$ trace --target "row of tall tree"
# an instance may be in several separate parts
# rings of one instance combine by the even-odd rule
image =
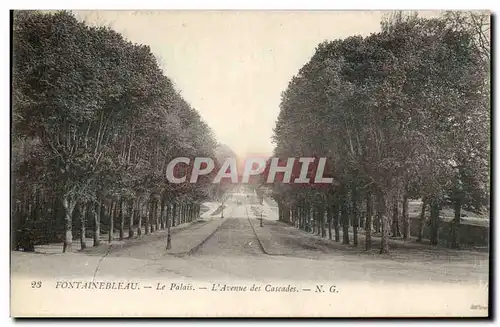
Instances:
[[[454,208],[455,216],[451,225],[452,247],[459,247],[458,229],[462,208],[482,213],[489,212],[490,112],[490,89],[489,14],[478,12],[449,12],[434,18],[422,18],[417,15],[398,12],[387,16],[381,24],[381,31],[366,37],[356,36],[320,43],[311,59],[292,79],[282,97],[279,114],[274,131],[275,155],[281,157],[328,157],[329,172],[335,181],[329,188],[278,183],[273,184],[273,195],[280,207],[280,219],[293,222],[298,226],[326,236],[325,225],[334,226],[335,238],[339,242],[340,225],[343,231],[343,242],[348,244],[351,230],[354,244],[358,243],[358,226],[365,226],[365,247],[371,249],[373,231],[381,235],[381,253],[389,252],[389,237],[402,235],[405,239],[410,239],[409,199],[423,199],[421,227],[426,216],[426,207],[430,212],[430,242],[435,245],[439,242],[440,209],[449,205]]]
[[[13,245],[31,249],[34,242],[63,241],[63,252],[71,251],[75,232],[81,237],[81,248],[85,247],[86,227],[91,227],[95,246],[100,242],[101,226],[108,234],[110,242],[113,238],[113,231],[118,230],[120,240],[125,237],[124,232],[128,227],[128,237],[192,220],[199,214],[201,202],[215,192],[208,176],[200,177],[201,181],[195,184],[169,184],[165,177],[166,165],[175,157],[213,157],[217,145],[213,134],[195,109],[190,106],[175,89],[171,80],[166,77],[148,46],[132,43],[110,28],[102,26],[92,27],[78,20],[69,12],[44,13],[35,11],[15,11],[13,18],[13,94],[12,164],[13,174]]]

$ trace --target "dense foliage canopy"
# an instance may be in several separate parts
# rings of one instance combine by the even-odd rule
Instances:
[[[460,207],[479,212],[487,209],[489,193],[490,116],[489,15],[480,13],[448,13],[438,18],[426,19],[416,16],[397,13],[385,18],[381,25],[381,31],[367,37],[353,36],[342,40],[326,41],[318,45],[313,56],[292,79],[282,96],[281,108],[274,131],[275,153],[279,157],[327,156],[331,164],[331,173],[337,183],[328,189],[305,189],[282,185],[274,185],[274,196],[285,213],[284,220],[292,220],[299,228],[313,229],[324,234],[325,212],[329,223],[333,220],[338,240],[339,211],[344,233],[344,243],[349,243],[349,225],[353,226],[354,241],[357,245],[357,226],[366,225],[366,248],[371,247],[372,219],[371,214],[376,212],[375,233],[381,233],[381,252],[388,252],[388,235],[400,236],[399,220],[402,221],[404,238],[409,238],[408,198],[422,198],[431,208],[431,243],[438,244],[439,209],[451,203],[455,209],[452,246],[458,246],[457,226],[460,222]],[[401,202],[403,209],[402,219],[398,211]],[[375,198],[376,208],[371,207]],[[360,208],[363,202],[367,210]]]

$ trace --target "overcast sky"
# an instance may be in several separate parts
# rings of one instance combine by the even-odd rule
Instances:
[[[383,12],[331,12],[321,11],[311,12],[289,11],[262,12],[252,11],[239,12],[235,11],[214,12],[190,11],[135,11],[104,11],[82,12],[75,12],[78,17],[93,23],[109,25],[131,41],[149,45],[158,58],[166,75],[172,79],[176,87],[190,104],[199,111],[205,121],[211,126],[220,142],[228,145],[240,157],[255,154],[271,154],[273,147],[271,140],[272,131],[279,111],[280,96],[290,80],[311,57],[317,44],[327,39],[344,38],[353,35],[368,35],[379,30]]]

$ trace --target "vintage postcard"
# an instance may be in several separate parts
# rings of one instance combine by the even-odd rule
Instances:
[[[488,317],[491,313],[489,297],[490,203],[490,11],[208,11],[12,10],[11,241],[11,317]]]

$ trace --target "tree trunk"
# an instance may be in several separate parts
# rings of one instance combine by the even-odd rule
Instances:
[[[181,204],[179,203],[174,203],[174,219],[172,219],[176,222],[175,224],[176,226],[180,224],[181,206]]]
[[[314,210],[313,208],[309,208],[308,213],[311,226],[310,231],[311,233],[315,234],[316,228],[316,223],[315,219]]]
[[[303,226],[303,230],[306,231],[308,230],[308,218],[307,205],[306,203],[302,209],[302,214]]]
[[[347,205],[344,198],[340,205],[340,211],[342,227],[343,235],[343,240],[342,244],[349,244],[349,214],[347,209]]]
[[[335,236],[335,242],[340,242],[340,213],[339,206],[338,204],[334,204],[332,207],[333,215],[333,221]]]
[[[381,231],[381,226],[382,214],[380,211],[380,206],[378,202],[378,197],[377,195],[376,212],[374,223],[374,233],[380,233]]]
[[[331,206],[328,206],[327,209],[328,228],[328,236],[329,240],[331,240],[333,239],[332,234],[332,227],[333,211]]]
[[[135,212],[136,208],[135,203],[136,202],[134,198],[131,203],[131,208],[129,219],[129,223],[128,238],[130,239],[134,237],[134,233],[133,229]]]
[[[460,198],[456,198],[453,204],[454,208],[454,218],[450,225],[451,229],[451,247],[457,249],[460,247],[459,238],[459,229],[461,221],[461,200]]]
[[[154,206],[155,200],[153,199],[151,199],[149,205],[149,213],[148,217],[150,230],[151,233],[154,233],[155,229],[155,210],[154,212],[155,204]]]
[[[151,204],[150,214],[151,224],[150,223],[152,233],[156,231],[158,226],[157,227],[156,212],[156,199],[152,199]]]
[[[362,210],[364,201],[363,203],[362,199],[358,204],[359,205],[358,220],[359,225],[358,226],[360,230],[364,230],[365,229],[365,225],[366,221],[365,217],[363,214],[363,210]]]
[[[427,199],[425,198],[422,199],[422,204],[420,217],[419,222],[419,228],[417,242],[422,242],[424,229],[425,225],[425,212],[427,204]]]
[[[124,238],[125,217],[125,210],[124,205],[125,207],[125,202],[122,197],[121,199],[120,197],[120,205],[119,212],[120,224],[119,235],[119,239],[121,242]]]
[[[178,225],[182,224],[182,203],[179,203],[177,206],[176,216],[175,221],[176,221],[176,225]]]
[[[85,235],[86,233],[86,225],[87,217],[90,206],[90,204],[86,204],[84,205],[82,204],[80,215],[80,250],[82,250],[86,249]]]
[[[353,187],[351,191],[352,212],[352,216],[353,236],[353,242],[354,246],[358,246],[358,236],[359,216],[359,202],[357,190]]]
[[[439,241],[438,232],[439,234],[439,205],[438,201],[434,196],[431,200],[430,207],[430,220],[431,224],[430,229],[430,244],[433,245],[437,245]]]
[[[306,205],[304,204],[301,208],[301,215],[302,225],[301,229],[305,231],[306,231],[307,227],[306,214]]]
[[[138,236],[141,236],[142,234],[142,222],[143,212],[140,200],[139,198],[138,203],[138,223],[137,232]]]
[[[318,227],[317,235],[322,237],[323,233],[323,225],[322,227],[323,221],[323,217],[321,215],[321,211],[319,207],[317,207],[316,212],[317,221]]]
[[[312,218],[311,220],[311,206],[309,203],[306,207],[305,213],[306,217],[306,231],[308,232],[312,232],[313,230],[313,224],[314,222]]]
[[[353,245],[356,246],[358,245],[358,226],[354,224],[357,223],[353,221]]]
[[[278,219],[279,221],[283,221],[283,209],[281,203],[281,201],[278,201]]]
[[[149,212],[148,216],[150,231],[150,233],[154,233],[155,231],[155,224],[154,215],[155,217],[154,210],[154,199],[151,199],[149,205]]]
[[[301,229],[302,223],[302,210],[301,206],[298,206],[297,209],[297,228],[300,229]]]
[[[134,224],[139,221],[141,210],[140,205],[140,201],[138,198],[135,203],[134,218]]]
[[[298,207],[297,208],[297,227],[298,229],[302,229],[302,207],[300,206]]]
[[[319,236],[321,235],[321,223],[322,221],[319,208],[317,207],[319,206],[315,206],[314,213],[314,217],[315,215],[317,229],[316,231],[316,235]]]
[[[312,232],[313,234],[317,234],[318,232],[318,217],[316,213],[316,206],[313,204],[311,208],[311,213],[313,228]]]
[[[146,209],[145,216],[145,235],[148,235],[150,232],[150,209],[151,203],[150,205],[150,200],[148,199],[145,205]]]
[[[158,212],[159,207],[158,209],[159,200],[157,199],[155,199],[154,204],[154,211],[155,225],[155,229],[156,231],[159,230],[160,224],[159,218],[160,219]]]
[[[370,250],[372,245],[372,241],[371,237],[372,231],[372,225],[373,205],[373,201],[372,196],[370,191],[369,190],[366,194],[366,212],[365,233],[365,250]]]
[[[151,228],[151,233],[154,233],[156,230],[156,201],[157,200],[153,199],[151,201],[151,206],[149,209],[149,217],[150,221],[149,225]]]
[[[410,240],[411,233],[410,232],[410,221],[408,209],[409,201],[408,196],[405,192],[405,194],[403,197],[402,215],[403,223],[403,239],[406,240]]]
[[[167,206],[167,218],[166,216],[167,222],[167,239],[166,250],[171,249],[171,222],[173,221],[175,210],[175,205],[174,203],[172,207],[170,210],[170,205]]]
[[[162,230],[165,229],[165,205],[164,201],[161,201],[160,206],[160,227]]]
[[[108,234],[108,243],[112,243],[111,242],[113,239],[114,221],[115,203],[115,201],[111,201],[111,206],[109,211],[109,215]]]
[[[319,210],[319,216],[321,223],[321,236],[322,238],[326,238],[326,234],[325,217],[325,210],[323,205],[322,205]]]
[[[377,199],[378,211],[380,215],[381,233],[381,245],[380,252],[381,254],[385,253],[389,253],[389,244],[390,222],[390,216],[387,210],[390,204],[386,202],[386,197],[380,190],[377,195]]]
[[[168,210],[170,210],[170,225],[171,227],[175,227],[175,218],[174,220],[175,215],[174,206],[175,202],[174,202],[169,206],[172,207]]]
[[[316,231],[316,222],[315,217],[314,206],[312,203],[308,209],[308,218],[310,222],[310,232],[314,234]]]
[[[394,197],[392,207],[392,237],[400,237],[399,222],[399,213],[398,198],[396,197]]]
[[[104,204],[99,203],[95,203],[93,212],[94,218],[93,242],[93,246],[96,247],[100,245],[100,223],[102,215],[105,211],[105,209]]]
[[[110,230],[112,231],[110,235],[112,235],[112,239],[116,239],[114,237],[114,231],[116,228],[115,222],[116,224],[119,218],[119,212],[120,206],[119,202],[115,202],[114,205],[113,212],[112,210],[113,228]]]
[[[63,198],[63,204],[65,216],[65,236],[63,244],[63,253],[68,252],[72,252],[72,238],[73,240],[72,231],[72,215],[74,207],[74,204],[70,197],[66,195]]]
[[[176,225],[180,225],[184,222],[182,222],[183,208],[183,202],[179,203],[177,207],[178,207],[176,214]]]

